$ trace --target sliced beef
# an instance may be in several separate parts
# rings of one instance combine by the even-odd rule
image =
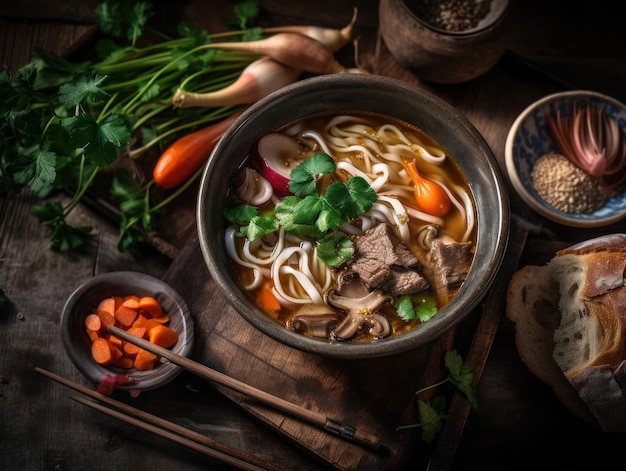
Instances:
[[[395,234],[392,226],[386,223],[382,223],[371,229],[358,239],[356,243],[357,257],[369,258],[373,258],[382,262],[387,265],[397,265],[405,267],[413,266],[418,264],[419,260],[402,242]]]
[[[357,274],[371,289],[379,287],[388,293],[396,296],[418,292],[426,289],[430,286],[424,277],[419,273],[420,261],[403,243],[395,234],[393,227],[388,224],[382,223],[371,229],[358,239],[355,245],[356,249],[354,260],[349,267],[349,271]]]
[[[402,267],[392,267],[389,271],[388,275],[380,286],[382,290],[397,297],[407,294],[417,293],[426,290],[429,286],[428,281],[419,273],[415,270]]]
[[[436,273],[440,274],[440,283],[449,289],[457,287],[465,280],[469,271],[472,258],[473,245],[471,242],[461,243],[451,240],[446,240],[442,238],[438,238],[433,240],[430,252],[430,256],[436,267]]]

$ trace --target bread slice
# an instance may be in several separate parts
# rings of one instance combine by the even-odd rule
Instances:
[[[539,379],[551,387],[556,397],[571,413],[599,429],[599,424],[583,400],[564,374],[552,356],[554,348],[553,334],[560,322],[559,301],[559,291],[557,282],[550,278],[548,270],[544,267],[528,265],[517,271],[508,285],[506,315],[515,325],[515,342],[520,357],[529,370]]]
[[[509,285],[507,295],[507,317],[516,324],[515,340],[520,356],[531,372],[552,387],[557,397],[574,414],[607,431],[626,432],[626,367],[624,363],[626,356],[626,234],[611,234],[582,242],[556,253],[554,258],[545,266],[526,266],[515,273]]]

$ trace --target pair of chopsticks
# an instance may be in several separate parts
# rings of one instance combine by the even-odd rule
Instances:
[[[380,447],[380,438],[374,435],[347,425],[318,413],[297,405],[249,385],[157,345],[153,344],[146,340],[133,335],[115,326],[108,326],[109,332],[117,337],[129,342],[158,356],[164,358],[190,372],[241,393],[262,403],[301,419],[330,433],[372,449],[377,451]]]
[[[238,450],[234,450],[218,441],[138,409],[99,393],[41,368],[35,367],[36,371],[74,390],[82,393],[101,403],[91,401],[84,398],[71,396],[73,400],[113,417],[162,437],[208,456],[246,471],[268,470],[257,457]],[[380,439],[368,432],[357,430],[340,422],[272,395],[180,355],[128,333],[120,328],[109,326],[110,333],[171,362],[194,374],[227,387],[267,405],[305,421],[341,438],[349,440],[375,450],[380,449]],[[283,470],[278,465],[272,464],[271,471]]]
[[[287,471],[279,465],[273,464],[271,468],[263,466],[260,459],[242,451],[231,448],[216,440],[204,435],[111,398],[39,367],[34,367],[36,371],[74,390],[82,393],[100,402],[96,402],[77,396],[69,396],[74,400],[93,409],[183,446],[214,459],[233,466],[245,471]]]

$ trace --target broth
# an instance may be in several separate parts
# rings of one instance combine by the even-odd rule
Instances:
[[[320,241],[308,236],[294,235],[280,227],[253,241],[243,236],[241,224],[232,224],[226,231],[226,246],[240,282],[256,300],[264,289],[272,293],[269,299],[281,305],[263,309],[267,315],[286,328],[326,341],[349,342],[377,341],[416,328],[438,312],[454,297],[469,271],[476,242],[475,207],[471,192],[461,169],[440,143],[419,129],[407,123],[386,116],[356,113],[317,115],[288,125],[278,131],[289,136],[300,144],[300,150],[293,158],[303,162],[320,153],[330,155],[336,166],[335,172],[317,177],[316,190],[319,196],[334,182],[347,183],[353,177],[363,178],[376,193],[370,208],[359,216],[343,223],[334,232],[343,241],[348,238],[353,248],[352,259],[336,267],[330,267],[319,259]],[[427,214],[416,198],[415,183],[408,174],[406,164],[413,161],[422,176],[446,189],[451,209],[444,215]],[[258,215],[271,214],[285,199],[275,195],[270,201],[257,208]],[[243,166],[256,167],[253,150]],[[371,299],[370,304],[361,306],[351,298]],[[414,317],[407,316],[407,299],[411,299]],[[241,204],[233,190],[233,206]],[[457,257],[454,267],[446,264]]]

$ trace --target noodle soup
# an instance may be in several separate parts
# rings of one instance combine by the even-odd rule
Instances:
[[[266,315],[287,329],[328,342],[369,342],[391,337],[416,328],[431,319],[453,299],[469,272],[476,244],[475,205],[465,177],[451,155],[432,137],[407,123],[378,114],[355,112],[342,114],[320,114],[291,124],[260,140],[234,179],[230,203],[224,214],[230,223],[225,232],[225,246],[239,280]],[[284,191],[285,177],[289,182],[288,191]]]

